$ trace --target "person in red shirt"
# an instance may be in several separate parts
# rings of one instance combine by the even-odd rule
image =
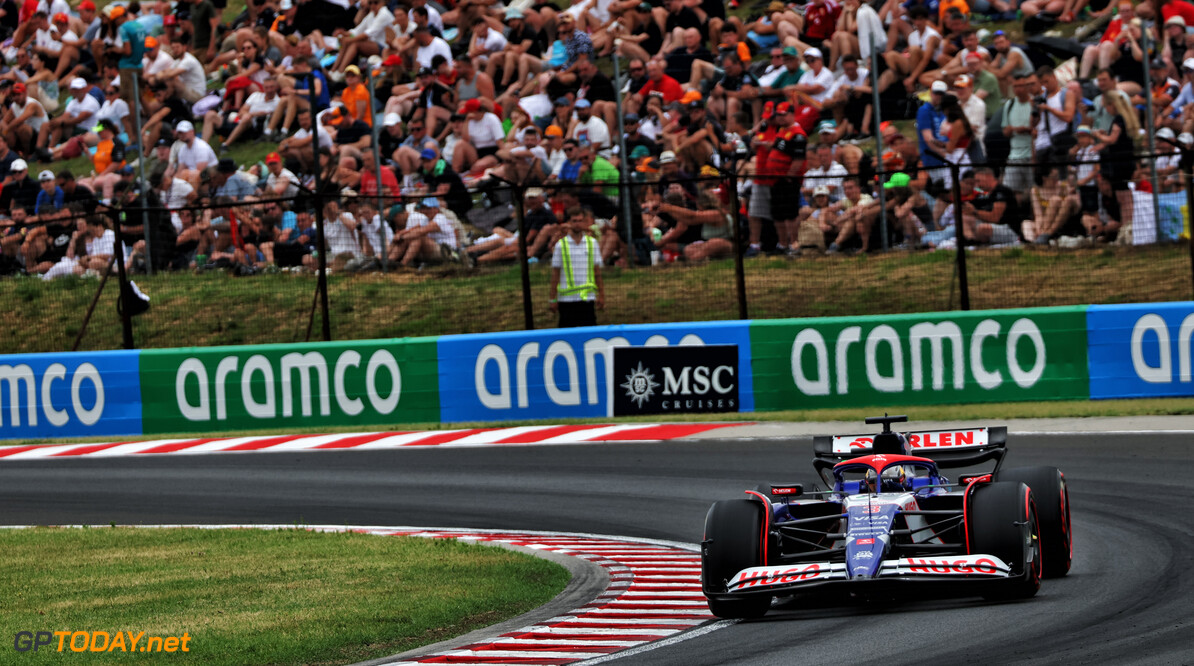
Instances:
[[[664,73],[665,65],[662,60],[654,59],[647,63],[647,73],[648,79],[645,85],[632,98],[639,106],[631,112],[638,112],[652,93],[657,93],[661,94],[665,105],[679,100],[684,96],[685,92],[677,80]]]
[[[362,166],[359,193],[363,196],[374,196],[378,195],[376,175],[378,171],[372,150],[362,151]],[[385,197],[398,195],[401,191],[393,169],[383,165],[380,169],[382,188],[381,195]]]
[[[747,257],[757,256],[761,250],[761,237],[764,224],[772,220],[771,203],[771,186],[775,182],[764,175],[771,148],[780,129],[778,124],[779,120],[775,113],[775,102],[769,101],[764,106],[762,112],[762,120],[752,133],[752,143],[756,150],[755,171],[748,209],[749,231],[749,246],[745,253]]]
[[[805,11],[805,21],[803,29],[802,41],[811,47],[822,48],[836,30],[836,21],[841,12],[841,7],[831,0],[810,0]]]
[[[798,253],[799,249],[791,247],[797,236],[797,222],[799,214],[801,181],[805,168],[805,155],[807,144],[807,137],[804,130],[794,119],[792,106],[787,102],[776,105],[775,114],[779,128],[775,140],[768,153],[766,166],[764,171],[766,178],[772,182],[771,193],[771,215],[779,241],[777,249],[788,254]]]
[[[1123,34],[1124,26],[1128,25],[1135,14],[1132,4],[1129,0],[1125,0],[1118,5],[1118,14],[1109,23],[1098,43],[1087,46],[1084,51],[1079,70],[1079,78],[1084,80],[1090,77],[1097,64],[1098,69],[1104,69],[1110,66],[1114,58],[1118,56],[1120,45],[1127,37]],[[1080,4],[1079,8],[1071,11],[1075,13],[1079,11],[1085,0],[1077,0]]]

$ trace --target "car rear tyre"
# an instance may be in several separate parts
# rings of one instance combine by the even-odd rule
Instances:
[[[1019,599],[1033,597],[1039,590],[1042,572],[1042,557],[1036,509],[1031,491],[1027,485],[1019,482],[997,482],[978,486],[969,497],[967,512],[967,528],[970,552],[994,555],[1009,565],[1012,577],[997,590],[983,596],[991,599]]]
[[[1041,540],[1043,563],[1043,574],[1046,578],[1066,576],[1071,566],[1073,549],[1068,490],[1064,476],[1058,468],[1041,466],[1001,470],[995,477],[995,481],[1021,482],[1029,486],[1036,504]]]
[[[763,553],[764,508],[758,500],[737,499],[715,502],[707,514],[702,547],[702,581],[706,593],[724,593],[727,581],[744,568],[766,565]],[[763,616],[770,606],[771,596],[761,595],[729,600],[708,599],[710,611],[716,616],[723,618],[751,618]]]

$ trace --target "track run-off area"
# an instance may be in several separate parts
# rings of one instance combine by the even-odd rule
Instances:
[[[764,437],[736,438],[744,429],[718,426],[667,438],[648,434],[659,425],[635,424],[641,436],[589,441],[485,443],[472,430],[436,445],[322,448],[318,437],[402,437],[408,433],[305,435],[223,455],[137,455],[134,443],[74,446],[107,447],[90,452],[49,456],[17,452],[0,459],[0,525],[126,524],[416,526],[366,529],[431,537],[495,541],[583,558],[607,572],[605,591],[573,610],[479,640],[396,661],[515,663],[579,663],[611,660],[627,664],[852,664],[882,660],[886,665],[938,661],[1194,664],[1194,540],[1194,432],[1169,424],[1153,433],[1133,425],[1103,425],[1105,433],[1034,423],[1030,434],[1012,422],[1006,466],[1056,465],[1066,473],[1073,510],[1075,561],[1067,578],[1046,581],[1035,599],[1012,603],[990,603],[975,599],[923,600],[915,598],[860,602],[847,597],[782,599],[763,620],[729,623],[710,618],[699,593],[697,546],[708,505],[766,481],[816,484],[806,425],[787,436],[770,423]],[[567,433],[531,430],[511,433],[504,440],[545,432],[544,441]],[[218,439],[179,449],[193,451]]]

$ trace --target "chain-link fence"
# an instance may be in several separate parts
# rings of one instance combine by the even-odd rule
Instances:
[[[603,324],[841,315],[1188,299],[1194,295],[1188,239],[1190,175],[1180,170],[1153,193],[1144,177],[1112,178],[1136,165],[1115,168],[1102,161],[1102,175],[1077,183],[1082,164],[996,168],[970,164],[854,177],[815,173],[768,182],[732,165],[695,177],[647,168],[623,184],[518,184],[490,179],[466,190],[377,197],[324,189],[282,199],[234,202],[218,200],[168,210],[151,194],[119,193],[110,206],[68,207],[59,214],[15,221],[3,230],[5,277],[0,279],[5,352],[290,342],[487,332],[556,326],[549,300],[554,248],[571,227],[591,236],[604,278]]]

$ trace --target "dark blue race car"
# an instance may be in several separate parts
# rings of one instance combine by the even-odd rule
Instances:
[[[1064,475],[1055,467],[1000,468],[1006,449],[1006,427],[898,433],[891,430],[891,424],[908,421],[905,416],[867,418],[866,423],[883,425],[878,435],[815,437],[813,466],[831,490],[806,493],[800,484],[773,483],[748,492],[748,498],[715,502],[707,514],[702,549],[702,586],[713,614],[725,618],[759,617],[768,611],[773,597],[832,586],[864,594],[913,584],[933,587],[936,594],[981,596],[994,599],[1025,598],[1035,595],[1043,578],[1065,576],[1073,556],[1068,494]],[[956,483],[941,474],[941,469],[983,466],[994,460],[991,472],[963,475]]]

